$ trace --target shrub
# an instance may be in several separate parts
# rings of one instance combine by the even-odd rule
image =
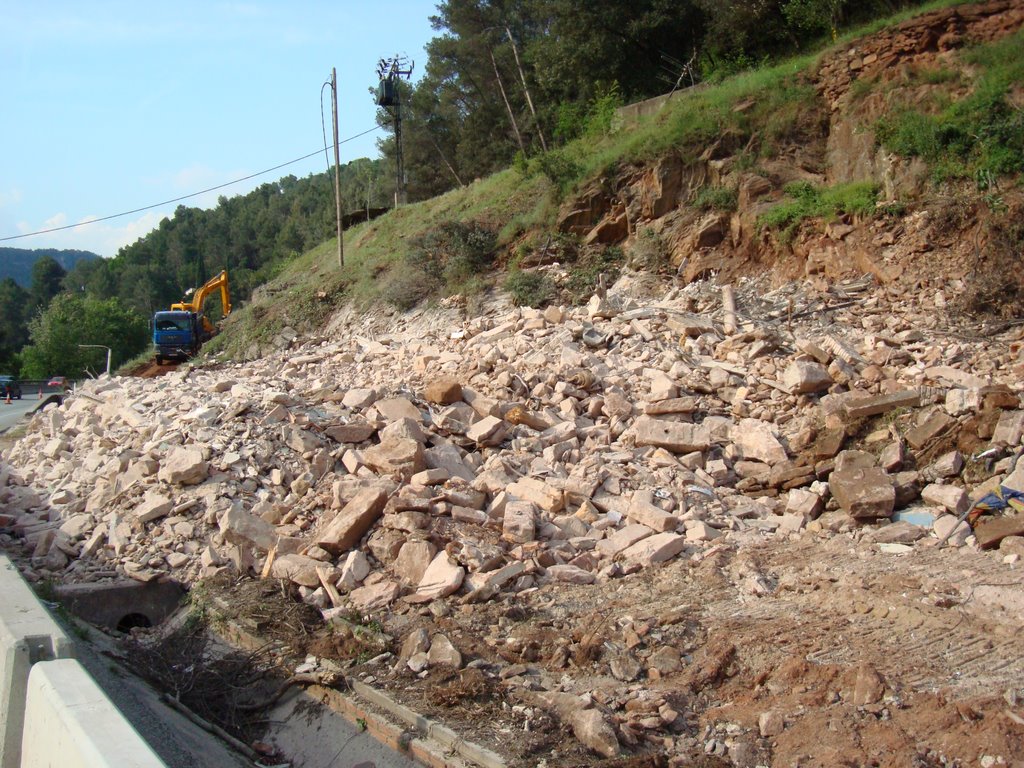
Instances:
[[[583,170],[582,166],[567,154],[566,150],[553,150],[535,157],[530,164],[530,172],[539,172],[548,178],[558,189],[560,194],[565,194],[579,178]]]
[[[704,186],[698,192],[694,201],[695,206],[704,210],[732,211],[736,209],[738,200],[738,187],[710,186]]]
[[[668,250],[662,237],[650,228],[643,228],[638,231],[629,251],[629,266],[637,270],[657,271],[668,265],[669,261]]]
[[[569,272],[569,278],[565,287],[570,299],[575,303],[589,300],[597,285],[600,275],[604,274],[609,282],[615,281],[619,274],[625,257],[622,249],[616,246],[608,246],[589,249],[580,253],[576,262]]]
[[[417,268],[410,268],[405,264],[399,263],[386,274],[381,283],[379,291],[382,298],[386,301],[402,311],[407,311],[437,292],[443,285],[437,277]]]
[[[452,289],[491,266],[494,259],[497,236],[493,230],[477,222],[464,223],[451,221],[442,224],[413,241],[412,246],[405,260],[408,266],[423,273],[434,280]]]
[[[547,276],[537,272],[529,272],[516,269],[510,272],[506,278],[504,284],[505,289],[510,295],[514,304],[518,306],[542,307],[550,303],[555,295],[555,287],[553,283]]]

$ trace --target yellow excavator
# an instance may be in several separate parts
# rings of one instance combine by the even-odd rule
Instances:
[[[216,328],[203,311],[204,304],[211,294],[219,290],[223,316],[231,313],[231,305],[227,273],[223,271],[196,290],[191,299],[172,304],[170,310],[156,312],[153,318],[153,340],[156,351],[156,363],[161,364],[166,360],[184,360],[195,355],[203,343],[214,335]]]

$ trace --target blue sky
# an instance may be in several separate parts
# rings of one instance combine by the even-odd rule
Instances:
[[[220,195],[231,197],[291,173],[299,178],[327,170],[321,114],[321,87],[337,67],[341,141],[374,127],[375,107],[367,89],[376,85],[376,64],[382,58],[403,53],[415,62],[413,82],[421,75],[427,59],[423,47],[435,35],[428,18],[437,11],[435,0],[272,2],[268,0],[148,2],[0,0],[0,239],[132,210],[229,182],[320,150],[315,156],[262,176],[179,203],[187,206],[213,207]],[[144,236],[175,210],[175,203],[152,210],[53,233],[0,241],[0,246],[27,248],[77,248],[112,257],[119,248]],[[376,157],[379,130],[341,145],[341,163],[360,157]],[[329,89],[323,91],[323,117],[330,142],[331,125]]]

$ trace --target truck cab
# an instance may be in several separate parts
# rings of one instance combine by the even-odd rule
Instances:
[[[153,342],[156,349],[156,363],[161,364],[166,360],[184,361],[196,354],[202,341],[200,327],[196,313],[182,310],[169,310],[156,312],[153,319]]]

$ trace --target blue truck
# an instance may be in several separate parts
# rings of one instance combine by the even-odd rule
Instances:
[[[226,316],[232,312],[226,270],[196,290],[191,300],[172,304],[171,309],[156,312],[152,320],[152,328],[156,363],[160,365],[167,361],[184,361],[196,355],[203,343],[214,335],[216,328],[203,312],[206,299],[216,290],[220,291],[222,315]]]

